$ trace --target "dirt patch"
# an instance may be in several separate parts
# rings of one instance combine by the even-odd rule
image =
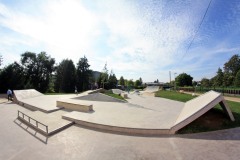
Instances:
[[[177,132],[181,134],[186,133],[194,133],[199,132],[210,131],[222,129],[223,123],[230,120],[226,114],[222,111],[218,109],[214,108],[213,108],[203,115],[185,127],[178,131],[180,132]]]

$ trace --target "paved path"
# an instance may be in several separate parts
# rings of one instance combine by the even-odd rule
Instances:
[[[18,125],[15,121],[18,109],[23,108],[10,102],[11,103],[6,103],[0,104],[0,155],[0,159],[7,160],[47,160],[51,159],[66,160],[90,160],[113,160],[154,160],[158,159],[165,160],[201,160],[205,159],[230,160],[238,160],[240,156],[240,128],[221,131],[197,134],[154,137],[137,137],[107,133],[83,128],[77,125],[71,127],[47,139],[23,125]]]

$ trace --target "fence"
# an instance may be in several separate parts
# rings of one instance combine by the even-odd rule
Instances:
[[[224,96],[224,94],[235,95],[233,96],[239,95],[240,97],[240,89],[236,89],[224,88],[225,87],[221,88],[212,88],[196,87],[178,87],[178,90],[183,90],[189,92],[207,92],[211,90],[215,90],[214,91],[222,93]]]

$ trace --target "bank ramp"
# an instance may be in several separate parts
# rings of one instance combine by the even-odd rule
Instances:
[[[145,90],[145,92],[151,92],[149,93],[156,92],[159,90],[159,86],[147,86]]]
[[[91,101],[95,101],[110,102],[116,102],[125,103],[125,101],[109,96],[101,93],[94,93],[92,94],[86,95],[73,98],[72,99],[80,100]]]
[[[227,105],[225,101],[223,96],[219,93],[214,91],[210,91],[197,97],[191,100],[186,102],[182,110],[177,118],[175,123],[170,132],[173,133],[184,127],[198,118],[214,107],[218,104],[220,104],[220,105],[225,112],[230,118],[233,122],[235,120],[232,113],[230,109]]]

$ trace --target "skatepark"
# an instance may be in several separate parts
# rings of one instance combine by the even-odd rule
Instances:
[[[132,127],[140,127],[149,131],[153,127],[158,130],[162,128],[169,128],[177,122],[175,118],[180,121],[184,119],[184,115],[190,117],[184,112],[185,103],[149,96],[148,92],[144,91],[137,94],[130,92],[127,101],[108,102],[101,98],[103,96],[93,96],[100,101],[92,101],[85,96],[93,91],[89,91],[78,95],[71,94],[67,95],[42,95],[41,93],[38,101],[36,96],[25,97],[14,102],[5,102],[0,104],[1,126],[1,150],[0,159],[72,159],[145,159],[204,159],[208,158],[227,159],[237,159],[240,155],[236,148],[240,146],[239,128],[194,134],[153,134],[149,132],[140,133],[136,134],[136,130],[132,130]],[[67,108],[74,108],[78,101],[78,105],[85,104],[91,110],[87,111],[75,111]],[[213,92],[213,96],[220,97],[220,99],[216,98],[214,102],[209,95],[205,96],[203,94],[203,99],[209,98],[212,102],[217,103],[222,98]],[[44,98],[44,104],[53,104],[48,106],[54,109],[50,111],[46,108],[39,108]],[[18,111],[23,113],[29,116],[32,126],[28,123],[28,118],[26,115],[24,121],[21,114],[17,117]],[[57,106],[57,101],[73,104],[73,106]],[[176,117],[177,112],[171,112],[169,108],[178,107],[179,115]],[[153,120],[165,121],[172,115],[176,115],[168,119],[168,123],[162,123],[156,122]],[[124,130],[116,131],[125,127],[131,131],[131,133]],[[45,133],[46,127],[40,124],[41,123],[48,126],[48,134]],[[35,103],[25,104],[27,102],[32,102],[31,98],[36,99]],[[74,120],[68,120],[63,118],[64,114],[70,118]],[[80,118],[74,119],[75,115],[81,114]],[[118,126],[118,128],[114,128],[110,130],[109,126]],[[37,122],[33,120],[39,121],[38,128],[35,127]],[[112,109],[110,104],[115,104],[114,108]],[[140,114],[146,113],[149,117]],[[204,100],[198,99],[201,103]],[[211,104],[206,106],[211,108]],[[160,118],[166,113],[165,117]],[[183,111],[182,116],[179,113]],[[85,117],[82,115],[90,115]],[[34,105],[35,107],[27,106]],[[107,128],[101,127],[106,126]],[[128,108],[129,114],[127,112]]]
[[[206,93],[196,98],[185,103],[162,98],[157,98],[144,93],[151,93],[159,89],[155,86],[151,86],[139,94],[129,93],[128,96],[127,101],[120,100],[100,93],[100,90],[88,91],[78,95],[44,95],[33,89],[27,90],[15,90],[15,102],[24,108],[24,110],[20,109],[16,115],[19,120],[40,133],[46,136],[50,136],[75,124],[93,129],[97,129],[105,131],[109,131],[122,134],[135,135],[154,136],[170,134],[174,134],[179,130],[198,118],[219,103],[231,120],[235,121],[231,111],[226,104],[223,96],[219,93],[212,91]],[[114,90],[114,92],[121,94],[122,91]]]

